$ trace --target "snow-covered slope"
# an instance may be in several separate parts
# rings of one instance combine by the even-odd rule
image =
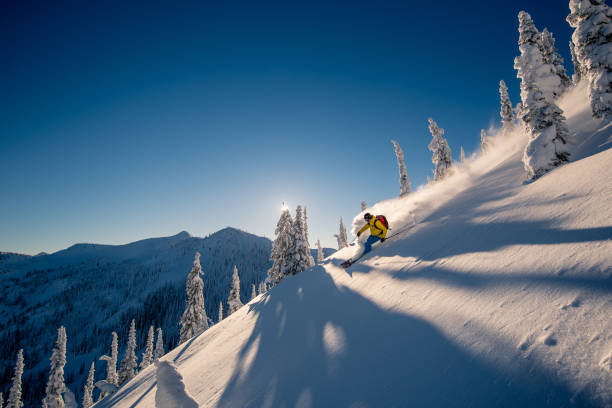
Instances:
[[[575,161],[525,185],[521,155],[526,139],[519,133],[495,140],[495,149],[483,157],[473,157],[449,179],[404,198],[382,202],[369,211],[387,214],[396,235],[346,271],[338,264],[360,250],[358,244],[338,252],[319,265],[285,281],[267,293],[259,296],[227,319],[167,354],[163,359],[176,364],[189,394],[203,407],[451,407],[515,407],[612,406],[612,168],[611,129],[580,115],[586,102],[583,89],[575,89],[562,102],[572,131],[576,132]],[[149,368],[97,407],[154,407],[156,388],[154,366]]]

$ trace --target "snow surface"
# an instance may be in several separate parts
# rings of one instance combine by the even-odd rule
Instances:
[[[397,234],[347,270],[338,265],[361,249],[358,244],[337,252],[320,265],[285,280],[264,295],[260,295],[219,324],[168,353],[162,360],[175,364],[187,388],[200,407],[518,407],[612,406],[612,167],[612,128],[581,114],[588,106],[584,87],[571,90],[559,105],[567,112],[569,129],[576,133],[573,162],[555,169],[533,183],[526,183],[521,157],[527,137],[519,131],[492,139],[492,149],[485,156],[473,155],[447,179],[402,198],[384,201],[366,211],[386,214],[392,228],[389,235]],[[96,407],[154,407],[157,383],[150,367]],[[353,231],[361,224],[361,213],[354,218]]]

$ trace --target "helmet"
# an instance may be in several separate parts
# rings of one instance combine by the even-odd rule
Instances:
[[[367,221],[371,220],[373,218],[372,214],[368,213],[365,213],[364,215],[364,219]]]

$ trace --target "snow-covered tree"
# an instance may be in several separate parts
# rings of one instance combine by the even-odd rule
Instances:
[[[574,84],[576,84],[580,82],[582,74],[581,73],[582,69],[579,61],[576,54],[575,49],[574,43],[570,40],[569,43],[571,54],[572,61],[574,68],[574,73],[572,76],[572,80]]]
[[[432,135],[432,140],[428,147],[433,153],[432,162],[435,166],[433,173],[434,173],[434,182],[439,181],[450,175],[452,168],[452,159],[451,150],[445,138],[443,137],[444,133],[444,129],[438,127],[437,123],[431,118],[428,119],[429,125],[429,130]]]
[[[251,288],[252,288],[251,292],[251,296],[250,300],[254,299],[257,295],[256,291],[256,287],[254,283],[252,283]]]
[[[287,270],[291,261],[290,257],[292,253],[294,244],[292,230],[293,221],[288,209],[284,208],[282,212],[275,231],[276,238],[273,243],[270,258],[273,264],[269,270],[267,278],[268,284],[272,287],[276,285],[287,276]]]
[[[361,210],[362,212],[366,210],[367,206],[367,203],[364,201],[362,201],[361,204]]]
[[[504,81],[500,80],[499,86],[500,100],[500,114],[502,122],[502,132],[506,133],[514,129],[514,123],[515,119],[512,107],[508,93],[508,89]]]
[[[165,353],[163,339],[163,333],[162,328],[157,328],[157,334],[155,346],[154,357],[154,361],[159,361],[159,360]]]
[[[240,299],[240,281],[237,267],[234,265],[232,280],[232,284],[230,292],[227,303],[229,307],[228,312],[228,316],[235,312],[243,306],[243,304]]]
[[[202,270],[200,264],[200,253],[196,252],[193,266],[187,278],[186,285],[186,308],[180,320],[180,344],[208,329],[208,321],[205,309],[203,291],[203,282],[201,278]]]
[[[143,353],[140,365],[140,370],[143,370],[153,363],[154,341],[154,327],[152,324],[149,329],[148,334],[145,350]]]
[[[551,91],[550,78],[546,73],[550,70],[550,64],[545,64],[541,51],[541,43],[536,28],[528,13],[521,11],[519,15],[519,47],[521,55],[515,58],[515,67],[517,71],[517,75],[521,80],[522,120],[529,136],[529,140],[524,152],[523,161],[528,177],[532,179],[540,176],[553,167],[569,161],[569,154],[567,144],[569,137],[569,133],[565,124],[565,119],[561,110],[554,102],[554,92]],[[540,83],[549,90],[549,97],[539,88]],[[559,77],[554,77],[559,81]]]
[[[3,408],[4,405],[3,394],[4,393],[0,392],[0,408]]]
[[[110,384],[114,385],[118,385],[117,363],[118,359],[118,338],[117,333],[113,331],[112,334],[111,353],[110,357],[105,355],[100,357],[100,360],[103,360],[107,362],[107,370],[106,381]]]
[[[567,20],[571,27],[575,28],[572,38],[576,58],[578,62],[580,77],[588,81],[589,98],[593,117],[612,119],[612,9],[605,4],[605,0],[570,0],[569,6],[570,10]]]
[[[137,364],[137,360],[135,352],[136,348],[136,335],[135,320],[132,320],[131,322],[125,354],[121,363],[119,374],[119,385],[123,385],[129,381],[135,376],[138,365]]]
[[[261,281],[258,288],[258,293],[260,294],[265,293],[267,289],[266,288],[266,283],[265,281]]]
[[[223,319],[223,306],[221,301],[220,300],[219,305],[218,322],[221,322]]]
[[[93,404],[93,394],[94,384],[95,364],[96,363],[92,362],[90,368],[87,380],[84,389],[82,403],[82,408],[90,408]]]
[[[397,141],[391,140],[394,147],[395,152],[398,165],[399,173],[400,193],[400,197],[407,195],[411,193],[411,184],[407,174],[407,171],[403,152]]]
[[[431,177],[428,175],[427,178],[427,183],[428,185],[432,183]]]
[[[342,217],[340,217],[339,231],[338,240],[339,245],[339,249],[341,249],[347,246],[348,245],[347,232],[346,227],[344,226]]]
[[[553,72],[559,79],[560,83],[559,94],[561,94],[572,84],[564,66],[564,60],[558,52],[555,46],[555,41],[551,32],[544,28],[541,34],[541,48],[543,59],[546,64],[552,64]]]
[[[484,129],[481,129],[480,137],[481,139],[481,150],[483,154],[487,152],[489,148],[489,143],[488,138]]]
[[[303,224],[304,234],[304,238],[308,247],[310,247],[309,241],[308,226],[307,208],[308,207],[304,206],[303,215]]]
[[[465,152],[462,146],[460,146],[460,159],[462,164],[464,164],[466,159],[465,154]]]
[[[288,266],[288,275],[296,275],[314,265],[314,260],[310,252],[310,248],[304,238],[304,228],[302,212],[302,208],[298,205],[296,212],[296,216],[292,228],[293,245],[290,257],[290,262]]]
[[[9,391],[7,403],[6,408],[19,408],[23,407],[22,396],[22,379],[24,368],[24,364],[23,349],[20,349],[18,353],[15,368],[14,375],[12,379],[12,385]]]
[[[324,255],[322,247],[319,238],[317,241],[317,263],[320,264],[324,261]]]
[[[544,47],[542,43],[542,36],[535,26],[529,14],[523,11],[518,14],[519,22],[519,48],[522,54],[515,58],[514,65],[517,70],[517,75],[522,81],[526,80],[538,88],[549,103],[554,103],[554,99],[562,93],[565,88],[561,85],[561,80],[552,64],[545,61],[542,51]],[[525,108],[525,100],[523,96],[524,89],[522,85],[521,90],[521,96]]]
[[[58,336],[50,360],[50,373],[46,388],[46,394],[42,402],[43,408],[64,408],[64,401],[62,394],[66,389],[64,381],[64,367],[66,363],[66,342],[67,340],[65,328],[62,325],[58,330]]]

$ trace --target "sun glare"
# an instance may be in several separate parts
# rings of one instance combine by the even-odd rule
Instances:
[[[284,211],[288,211],[288,209],[289,209],[287,205],[283,202],[281,207],[281,211],[284,212]]]

